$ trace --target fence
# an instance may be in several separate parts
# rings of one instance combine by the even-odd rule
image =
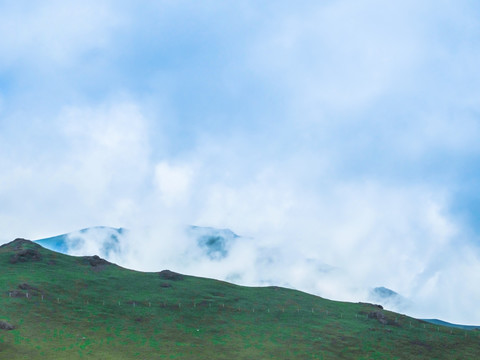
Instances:
[[[325,317],[333,321],[341,321],[355,318],[358,321],[372,320],[377,325],[385,327],[392,326],[400,326],[412,329],[432,331],[438,333],[449,334],[453,336],[480,337],[480,331],[473,331],[437,325],[413,319],[402,315],[386,317],[382,317],[383,310],[379,309],[369,312],[363,311],[354,313],[334,312],[325,308],[319,307],[315,304],[309,307],[300,307],[296,305],[286,306],[236,306],[208,299],[188,301],[170,302],[166,300],[154,301],[140,301],[134,300],[97,298],[50,296],[42,294],[33,294],[28,291],[24,293],[16,290],[7,292],[3,297],[12,300],[27,301],[39,303],[48,303],[58,305],[94,306],[126,308],[151,310],[160,309],[168,311],[178,311],[207,309],[233,313],[250,313],[257,316],[261,314],[294,314]]]

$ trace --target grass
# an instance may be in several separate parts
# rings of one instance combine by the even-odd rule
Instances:
[[[360,304],[331,301],[301,292],[277,287],[252,288],[239,286],[215,280],[186,276],[178,280],[169,279],[158,273],[145,273],[128,270],[112,264],[91,265],[91,259],[64,255],[47,250],[31,242],[17,241],[0,247],[0,318],[16,326],[12,331],[0,330],[0,358],[25,359],[307,359],[476,359],[480,351],[480,332],[459,330],[431,324],[380,309],[370,304]],[[10,263],[16,254],[25,253],[26,248],[33,250],[15,263]]]

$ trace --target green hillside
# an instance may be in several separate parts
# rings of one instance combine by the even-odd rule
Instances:
[[[30,241],[18,239],[0,248],[0,327],[15,326],[14,330],[0,329],[0,359],[266,359],[475,359],[480,353],[480,332],[459,330],[431,324],[383,310],[373,305],[331,301],[297,291],[275,287],[254,288],[238,286],[219,281],[182,275],[171,272],[143,273],[125,269],[96,257],[72,257],[49,251]]]

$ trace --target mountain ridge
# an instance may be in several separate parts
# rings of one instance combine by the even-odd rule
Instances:
[[[125,249],[122,245],[130,234],[128,229],[103,226],[95,226],[47,238],[34,241],[52,250],[61,252],[70,255],[91,255],[96,254],[110,261],[121,262]],[[185,237],[188,242],[187,250],[179,256],[188,263],[202,265],[209,264],[213,269],[221,261],[223,267],[231,262],[235,262],[235,249],[251,240],[250,238],[244,237],[227,228],[218,228],[206,226],[190,225],[184,227]],[[366,296],[359,298],[352,298],[351,300],[363,301],[380,304],[385,308],[403,313],[409,313],[414,306],[413,302],[394,291],[382,286],[365,289]],[[295,284],[287,281],[279,283],[278,278],[267,278],[270,251],[264,251],[257,254],[256,263],[267,266],[256,270],[260,274],[265,274],[263,279],[260,275],[256,284],[261,285],[280,285],[295,289]],[[233,268],[230,272],[224,273],[219,279],[239,284],[243,283],[241,276],[237,277],[237,269]],[[435,316],[435,314],[427,314],[426,316]],[[189,272],[195,272],[190,267]],[[183,264],[173,264],[178,266]]]
[[[477,330],[467,336],[464,330],[444,328],[388,311],[372,304],[336,302],[298,291],[277,287],[244,287],[220,281],[180,274],[169,271],[141,272],[126,269],[93,256],[74,257],[51,251],[25,239],[18,239],[0,247],[0,265],[3,270],[0,276],[0,319],[13,326],[14,330],[0,330],[0,358],[36,358],[74,359],[88,357],[107,359],[164,358],[175,355],[179,359],[286,359],[399,358],[447,358],[453,356],[472,358],[480,351]]]

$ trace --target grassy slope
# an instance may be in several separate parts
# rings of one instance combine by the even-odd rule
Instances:
[[[18,327],[12,331],[0,330],[0,359],[8,359],[207,359],[436,359],[474,359],[480,352],[480,331],[466,332],[425,323],[397,314],[380,310],[372,305],[335,302],[292,290],[272,287],[264,288],[243,287],[213,280],[186,276],[181,280],[165,280],[157,273],[143,273],[124,269],[115,265],[91,266],[87,259],[54,253],[30,242],[17,241],[0,247],[0,318]],[[12,256],[26,248],[32,248],[42,256],[41,260],[28,259],[24,262],[10,263]],[[383,324],[375,317],[369,319],[368,314],[376,312],[383,314],[389,324]],[[25,283],[38,290],[21,290],[18,285]]]

